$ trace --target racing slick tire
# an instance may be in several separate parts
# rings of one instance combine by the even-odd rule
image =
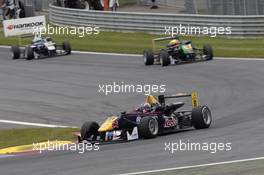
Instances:
[[[138,125],[138,129],[139,137],[146,139],[148,139],[153,138],[157,136],[159,132],[159,124],[156,118],[155,117],[147,116],[141,119],[139,124]]]
[[[210,109],[206,106],[200,106],[193,108],[191,115],[192,121],[192,125],[193,125],[195,129],[202,129],[209,128],[211,124],[212,120],[212,117]]]
[[[97,122],[86,122],[82,125],[81,130],[81,138],[82,140],[86,140],[92,136],[93,136],[92,139],[92,140],[96,140],[96,138],[99,134],[98,132],[99,126]]]
[[[29,46],[25,48],[25,57],[27,60],[31,60],[34,59],[34,53],[33,49]]]
[[[211,45],[207,44],[205,45],[204,45],[203,49],[203,53],[206,57],[206,60],[212,60],[213,58],[213,49]]]
[[[144,60],[144,64],[147,66],[148,65],[153,65],[154,63],[154,55],[152,50],[146,49],[145,51],[144,49],[143,56]]]
[[[20,57],[20,53],[21,55],[20,49],[18,45],[14,45],[11,47],[12,57],[14,59],[19,59]]]
[[[160,55],[161,58],[160,59],[161,65],[164,67],[169,65],[170,63],[170,58],[168,52],[164,50],[161,50]]]
[[[66,55],[72,54],[71,53],[71,46],[69,42],[68,41],[64,41],[62,45],[64,52],[65,50]]]

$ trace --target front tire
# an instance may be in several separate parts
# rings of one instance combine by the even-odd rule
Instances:
[[[81,130],[81,138],[82,140],[86,140],[90,138],[92,138],[92,140],[96,140],[96,138],[99,134],[98,131],[99,127],[98,123],[94,122],[86,122],[82,125]]]
[[[144,49],[143,57],[144,59],[144,63],[147,67],[147,65],[153,65],[154,63],[154,55],[152,50],[147,49],[145,51]]]
[[[21,55],[20,49],[18,45],[15,45],[11,47],[12,57],[14,59],[19,59],[20,57],[20,53]]]
[[[71,46],[69,42],[67,41],[63,42],[63,46],[62,44],[63,49],[67,55],[71,54]]]
[[[159,125],[157,119],[153,117],[149,116],[145,117],[144,116],[141,120],[139,125],[138,126],[139,135],[141,138],[148,139],[153,138],[157,136],[159,132]]]
[[[206,57],[206,60],[212,60],[213,58],[213,50],[212,46],[207,44],[208,45],[204,45],[203,49],[203,53]]]
[[[169,65],[170,64],[170,60],[169,53],[167,51],[163,50],[161,50],[160,55],[161,58],[160,59],[161,65],[164,67]]]
[[[202,129],[209,128],[210,126],[212,121],[212,117],[210,109],[206,106],[199,106],[195,108],[194,107],[191,114],[192,120],[192,125],[193,125],[195,129]]]
[[[26,48],[25,52],[26,52],[25,56],[27,60],[33,60],[34,58],[34,53],[33,49],[29,46],[27,47]]]

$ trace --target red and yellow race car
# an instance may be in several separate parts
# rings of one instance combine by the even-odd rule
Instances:
[[[121,141],[119,140],[125,141],[134,140],[142,138],[144,139],[153,138],[157,136],[165,133],[178,131],[193,127],[196,129],[200,129],[209,128],[212,121],[212,117],[210,109],[204,105],[200,106],[198,100],[198,95],[195,91],[191,93],[180,93],[173,95],[165,96],[167,95],[159,95],[157,99],[156,97],[151,95],[147,96],[144,104],[130,112],[122,112],[120,115],[108,117],[100,126],[97,122],[86,122],[82,125],[80,133],[78,137],[79,142],[87,141],[90,142],[98,142]],[[187,97],[191,97],[192,106],[192,110],[180,110],[180,108],[184,106],[185,102],[173,102],[168,104],[165,102],[169,99],[181,98],[185,98]]]

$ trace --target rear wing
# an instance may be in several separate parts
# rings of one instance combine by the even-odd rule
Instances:
[[[192,101],[192,106],[193,108],[198,107],[199,103],[198,97],[198,93],[197,92],[194,92],[190,93],[180,93],[172,95],[167,95],[169,96],[163,95],[159,95],[158,97],[159,103],[163,106],[164,106],[166,105],[165,101],[167,100],[165,99],[174,98],[180,98],[191,97]]]
[[[156,47],[156,42],[164,41],[168,40],[179,39],[179,37],[175,36],[174,37],[170,37],[158,38],[152,39],[152,48],[155,53]]]

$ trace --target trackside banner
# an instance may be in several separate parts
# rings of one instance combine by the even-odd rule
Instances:
[[[46,26],[46,21],[45,16],[38,16],[34,17],[24,18],[19,19],[5,20],[3,22],[4,33],[5,37],[14,36],[16,36],[28,34],[33,34],[36,28],[39,30],[41,30],[45,28]]]

